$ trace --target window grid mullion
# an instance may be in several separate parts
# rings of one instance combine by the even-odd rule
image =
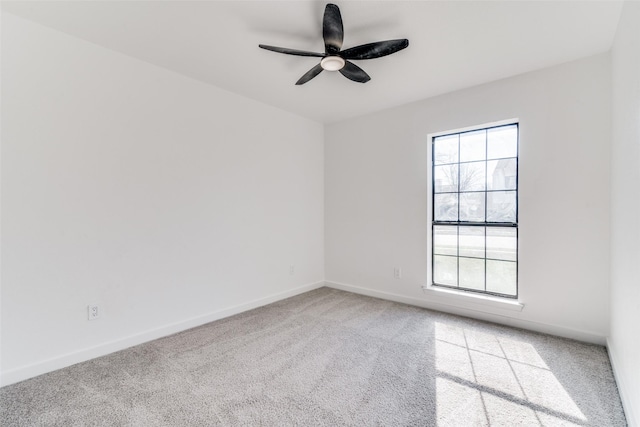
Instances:
[[[485,191],[484,196],[485,196],[484,215],[484,222],[487,223],[488,203],[488,140],[488,133],[485,129],[485,188],[484,186]],[[483,283],[484,287],[484,291],[487,292],[487,232],[487,228],[485,225],[484,230],[484,278]]]
[[[460,286],[460,243],[459,245],[460,239],[460,227],[458,226],[457,225],[456,230],[457,241],[456,246],[457,253],[456,260],[456,284],[459,289]]]
[[[461,181],[460,178],[460,150],[461,147],[460,142],[460,134],[457,138],[458,146],[458,162],[457,169],[458,173],[457,182],[458,195],[457,193],[458,204],[458,208],[457,219],[460,223],[460,207],[461,203],[460,186]],[[456,228],[457,232],[456,233],[457,239],[456,246],[457,250],[456,269],[456,284],[459,289],[460,287],[460,228],[459,224]]]

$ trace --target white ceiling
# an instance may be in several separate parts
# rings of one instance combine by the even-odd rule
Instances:
[[[325,72],[303,86],[293,85],[299,77],[319,62],[317,58],[290,56],[258,49],[259,43],[319,52],[323,51],[322,32],[323,1],[43,1],[2,1],[3,10],[193,78],[321,122],[333,122],[607,51],[612,44],[622,5],[619,1],[513,1],[336,1],[342,12],[345,31],[344,48],[379,40],[409,38],[410,44],[407,49],[387,57],[357,62],[373,79],[365,85],[349,81],[338,73]]]

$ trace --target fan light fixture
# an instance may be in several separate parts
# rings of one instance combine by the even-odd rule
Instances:
[[[339,56],[327,56],[321,60],[321,66],[323,70],[330,71],[337,71],[342,69],[345,65],[345,60]]]
[[[323,37],[325,48],[324,53],[306,51],[261,44],[258,46],[263,49],[289,55],[322,58],[320,62],[307,72],[295,84],[301,85],[306,83],[324,71],[337,71],[350,80],[364,84],[372,78],[351,60],[365,60],[383,57],[397,52],[408,47],[409,43],[408,39],[395,39],[369,43],[342,50],[344,33],[341,14],[337,5],[330,3],[326,5],[323,20]]]

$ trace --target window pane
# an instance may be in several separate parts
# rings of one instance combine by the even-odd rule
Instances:
[[[491,192],[487,193],[487,222],[516,222],[516,191],[499,191],[497,192]]]
[[[460,186],[459,191],[485,191],[485,175],[486,161],[479,162],[465,163],[460,165],[460,173],[459,177],[460,181]]]
[[[517,232],[516,228],[487,227],[486,236],[486,256],[493,259],[515,261],[517,260]]]
[[[461,256],[479,258],[484,258],[485,254],[485,227],[460,227],[459,232],[459,255]]]
[[[434,138],[434,164],[454,163],[458,163],[458,134],[439,137]]]
[[[484,130],[469,132],[460,134],[460,162],[474,161],[479,160],[486,160],[486,131]]]
[[[515,190],[517,182],[517,162],[515,158],[510,159],[505,159],[490,161],[487,162],[487,184],[489,190]]]
[[[434,166],[434,190],[436,193],[447,192],[458,192],[458,164],[450,164],[452,165]]]
[[[513,157],[517,157],[517,150],[518,132],[517,125],[510,125],[487,130],[487,158],[490,159]]]
[[[434,254],[445,255],[450,255],[457,256],[457,226],[434,226],[433,229]]]
[[[439,221],[458,221],[458,193],[454,194],[436,194],[434,197],[434,220]]]
[[[486,278],[487,282],[487,291],[514,296],[517,294],[517,265],[515,262],[507,261],[501,261],[487,260],[486,263],[487,274]]]
[[[485,263],[484,259],[461,258],[459,260],[459,286],[469,289],[480,290],[484,290],[485,268]]]
[[[434,270],[433,275],[434,279],[434,283],[444,285],[457,286],[457,257],[434,255]]]
[[[478,193],[460,193],[460,221],[479,222],[483,222],[485,218],[485,192],[480,192]]]

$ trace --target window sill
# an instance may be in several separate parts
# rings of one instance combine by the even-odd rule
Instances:
[[[432,296],[441,301],[442,303],[472,309],[477,309],[481,307],[490,307],[519,312],[523,310],[524,305],[516,300],[511,299],[454,290],[427,285],[423,285],[422,287],[425,294]]]

